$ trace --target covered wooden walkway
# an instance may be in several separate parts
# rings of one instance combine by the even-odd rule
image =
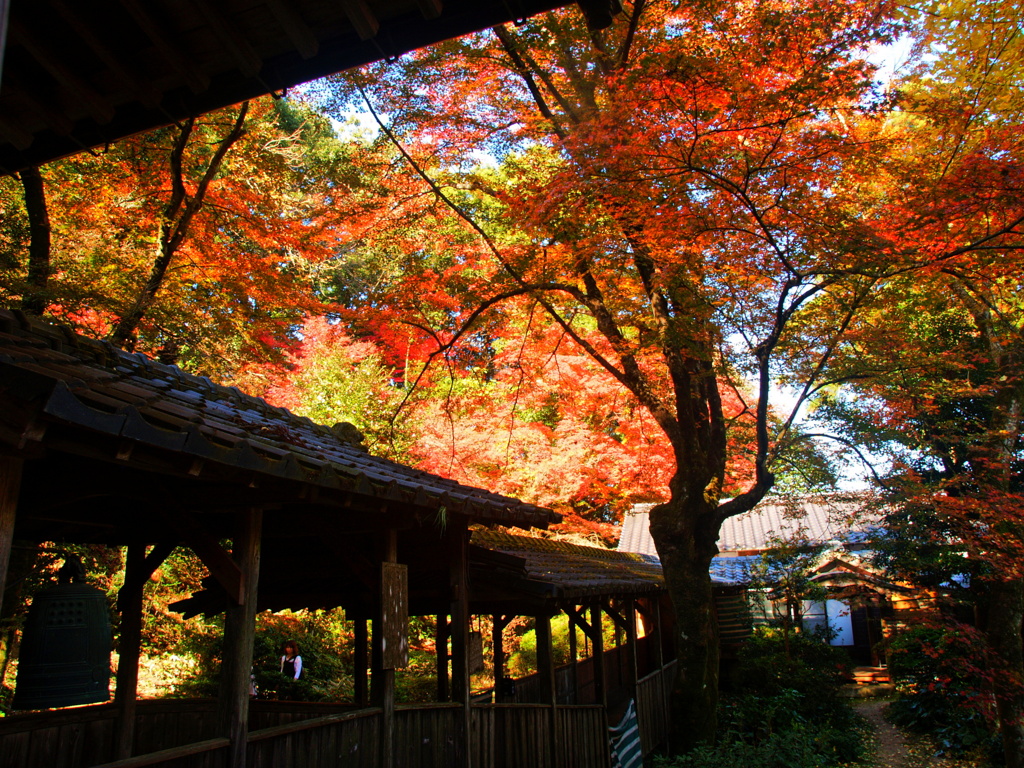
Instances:
[[[637,697],[651,744],[659,738],[668,684],[660,622],[661,571],[638,556],[486,531],[482,526],[545,527],[559,517],[544,509],[417,471],[365,453],[348,429],[321,427],[242,393],[12,312],[0,312],[0,589],[13,541],[95,543],[127,548],[126,582],[120,593],[120,654],[114,703],[60,711],[18,714],[0,721],[0,768],[163,765],[243,768],[257,765],[559,766],[607,764],[607,718],[627,698]],[[221,695],[212,702],[138,701],[136,695],[143,583],[177,546],[188,546],[210,570],[208,586],[181,606],[190,612],[225,613]],[[343,607],[356,626],[355,702],[332,706],[249,701],[254,615],[260,609]],[[498,628],[514,616],[533,616],[538,638],[538,672],[506,696],[499,685],[491,703],[471,703],[469,631],[473,614],[491,615]],[[438,659],[438,704],[404,707],[395,704],[395,670],[404,666],[407,615],[435,615],[451,656]],[[551,649],[550,618],[563,610],[584,634],[593,653],[556,670]],[[624,640],[617,649],[603,649],[602,617],[611,617]],[[500,639],[494,663],[498,682],[504,677]],[[638,612],[650,628],[641,642],[637,640]]]

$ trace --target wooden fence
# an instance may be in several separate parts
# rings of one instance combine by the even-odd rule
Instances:
[[[297,721],[250,732],[248,739],[247,761],[249,768],[335,768],[340,765],[349,768],[374,768],[379,762],[381,709],[376,708],[360,710]]]
[[[637,718],[644,755],[646,756],[667,741],[671,726],[671,695],[677,664],[674,660],[664,667],[649,674],[639,680],[636,689]]]
[[[141,748],[133,758],[111,762],[117,710],[110,704],[67,710],[26,714],[0,720],[0,768],[143,768],[225,768],[229,741],[209,735],[216,726],[215,702],[188,700],[138,701],[137,743]],[[605,711],[601,706],[552,707],[538,704],[486,704],[471,707],[472,746],[475,768],[516,768],[527,765],[542,768],[603,768],[609,761]],[[375,768],[379,763],[382,711],[376,708],[355,709],[350,705],[329,705],[292,702],[254,702],[251,720],[265,725],[248,733],[248,768]],[[393,745],[396,768],[445,768],[461,763],[465,747],[463,710],[460,704],[444,703],[396,707]]]
[[[92,707],[11,716],[0,720],[0,768],[24,768],[28,766],[45,766],[49,768],[95,765],[109,760],[112,754],[117,711],[111,703]]]
[[[558,704],[565,705],[597,704],[594,661],[593,656],[557,667],[555,671],[555,684]],[[614,708],[633,697],[631,674],[632,659],[628,645],[611,648],[604,653],[605,679],[608,706]],[[540,676],[535,673],[515,680],[515,692],[510,703],[539,703],[542,699]],[[644,637],[637,641],[637,665],[641,675],[653,670],[652,638]]]
[[[535,704],[489,704],[473,707],[473,766],[477,768],[519,768],[524,765],[539,768],[603,768],[609,764],[609,748],[604,707],[596,706],[553,707]]]

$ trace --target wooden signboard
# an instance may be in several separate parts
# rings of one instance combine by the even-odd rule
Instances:
[[[382,665],[384,669],[398,669],[408,666],[408,583],[407,566],[403,564],[383,562],[382,567]]]

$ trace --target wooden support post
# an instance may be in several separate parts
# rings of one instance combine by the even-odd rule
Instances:
[[[225,616],[224,644],[221,677],[220,710],[221,732],[231,740],[228,768],[246,768],[246,749],[248,733],[248,719],[261,543],[262,510],[251,510],[239,516],[236,535],[233,540],[232,558],[241,571],[243,604],[238,606],[229,604]]]
[[[361,617],[354,620],[354,693],[355,703],[365,707],[369,705],[368,674],[368,654],[369,642],[367,620]]]
[[[565,606],[565,611],[569,618],[569,624],[572,629],[572,641],[575,641],[575,629],[579,628],[583,633],[584,641],[584,656],[589,658],[589,650],[593,642],[596,649],[595,632],[600,632],[600,625],[595,626],[587,622],[585,614],[587,609],[586,605],[578,607],[574,604]],[[598,660],[595,655],[593,660],[595,685],[595,702],[601,702],[600,691],[603,684],[603,665],[600,669],[600,684],[598,680]],[[580,694],[578,679],[574,668],[574,703],[579,704],[589,703]]]
[[[636,688],[639,677],[638,650],[636,626],[637,617],[634,599],[630,597],[625,600],[626,625],[625,629],[626,641],[629,651],[629,685],[635,699],[636,693]]]
[[[546,614],[535,617],[535,633],[537,653],[538,674],[540,679],[541,697],[541,703],[550,707],[549,716],[550,737],[548,740],[550,765],[554,766],[559,763],[557,758],[560,742],[558,731],[557,694],[551,623],[551,617]]]
[[[115,759],[123,759],[133,756],[134,734],[141,638],[144,579],[141,572],[145,567],[146,547],[141,542],[127,546],[124,585],[119,593],[117,603],[120,614],[118,652],[118,666],[116,678],[115,703],[118,712]]]
[[[578,688],[579,686],[578,675],[578,659],[577,636],[577,628],[570,615],[570,620],[567,625],[568,635],[568,639],[569,661],[571,665],[572,675],[572,700],[568,703],[573,704],[579,704]]]
[[[2,615],[3,596],[6,585],[14,532],[15,518],[23,469],[23,459],[11,456],[0,456],[0,615]]]
[[[449,677],[448,663],[449,659],[448,648],[449,626],[447,614],[438,614],[435,637],[436,660],[437,702],[445,702],[450,700]]]
[[[503,644],[503,631],[509,620],[501,614],[495,614],[492,619],[493,684],[493,703],[500,703],[503,699],[503,684],[505,673],[505,656]]]
[[[540,615],[535,618],[535,629],[538,671],[540,682],[541,698],[540,703],[547,705],[556,703],[555,676],[555,669],[550,615]]]
[[[372,637],[372,704],[383,709],[380,745],[381,750],[379,765],[383,768],[391,768],[394,764],[394,738],[395,672],[393,668],[388,668],[385,662],[384,631],[385,620],[384,615],[383,574],[382,568],[381,587],[378,591]],[[393,529],[389,529],[386,534],[382,561],[386,563],[397,563],[397,532]]]
[[[664,653],[664,644],[661,609],[661,599],[660,595],[652,599],[652,603],[654,618],[654,638],[656,650],[655,659],[659,671],[665,666]]]
[[[601,607],[599,602],[594,602],[591,606],[591,623],[593,631],[591,638],[593,645],[594,674],[596,701],[607,709],[607,691]]]
[[[462,704],[462,727],[464,743],[463,768],[470,768],[472,760],[471,737],[471,715],[469,653],[469,626],[470,620],[468,598],[468,529],[463,526],[450,526],[453,530],[450,542],[450,578],[452,658],[452,700]]]

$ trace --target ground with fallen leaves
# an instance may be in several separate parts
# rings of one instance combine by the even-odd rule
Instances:
[[[884,716],[884,709],[888,701],[878,699],[857,701],[855,708],[871,727],[874,756],[870,764],[875,768],[982,768],[984,761],[971,757],[957,758],[937,755],[935,746],[925,737],[905,732],[891,724]]]

